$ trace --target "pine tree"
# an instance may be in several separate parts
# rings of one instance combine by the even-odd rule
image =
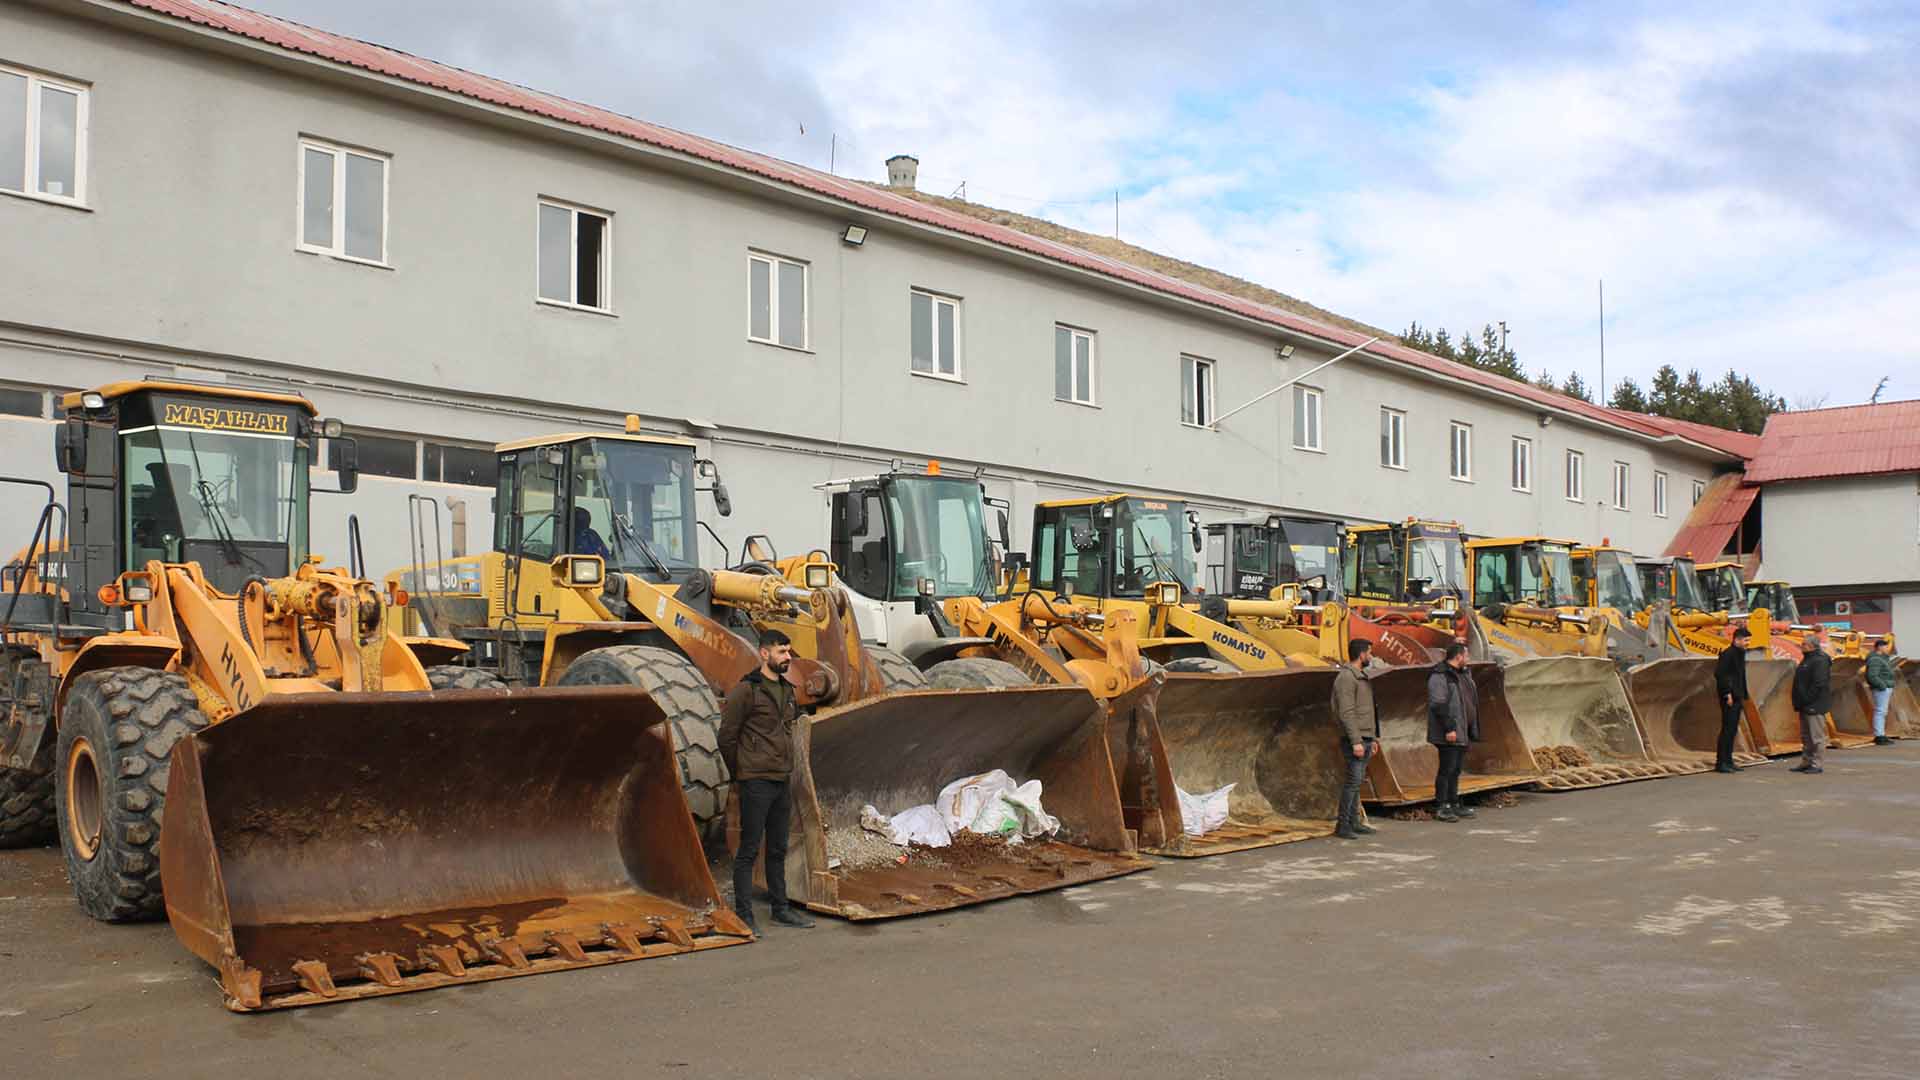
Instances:
[[[1608,403],[1611,408],[1644,413],[1650,411],[1649,401],[1632,378],[1621,379],[1616,386],[1612,396]]]
[[[1560,392],[1568,396],[1591,402],[1593,398],[1592,394],[1577,371],[1571,373],[1559,388]]]
[[[1559,393],[1559,386],[1548,369],[1542,368],[1532,383],[1537,387],[1544,390]]]

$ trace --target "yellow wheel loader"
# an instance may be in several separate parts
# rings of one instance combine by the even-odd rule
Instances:
[[[419,659],[395,633],[376,588],[307,554],[308,480],[316,438],[340,433],[299,396],[168,381],[119,383],[67,396],[55,447],[70,499],[63,508],[50,485],[31,543],[6,569],[0,605],[5,723],[0,728],[0,780],[36,804],[31,818],[9,811],[7,845],[58,839],[82,910],[106,922],[167,917],[183,944],[218,970],[229,1008],[241,1011],[319,1003],[704,949],[751,940],[743,924],[721,905],[671,767],[672,741],[653,702],[634,692],[433,692]],[[341,490],[353,489],[352,444],[340,439]]]
[[[1709,770],[1720,721],[1701,712],[1715,703],[1711,664],[1675,658],[1663,641],[1652,642],[1611,603],[1638,610],[1637,581],[1615,553],[1605,552],[1584,577],[1577,570],[1573,542],[1537,536],[1477,539],[1466,544],[1475,644],[1506,667],[1509,701],[1547,774],[1542,789],[1567,790]],[[1736,759],[1756,764],[1760,759],[1750,754]],[[1632,673],[1645,669],[1657,671],[1635,678]]]
[[[1463,603],[1466,595],[1463,546],[1466,536],[1459,523],[1408,519],[1396,524],[1366,524],[1347,527],[1340,561],[1345,595],[1354,616],[1354,632],[1375,642],[1375,649],[1390,663],[1426,663],[1435,660],[1448,645],[1467,640]]]
[[[477,679],[515,686],[623,685],[643,687],[666,711],[674,733],[683,787],[695,820],[710,844],[720,841],[729,786],[718,744],[720,701],[757,663],[757,635],[770,627],[790,634],[797,658],[791,677],[811,705],[847,703],[895,690],[927,686],[913,665],[887,650],[863,644],[844,593],[829,587],[833,567],[822,560],[797,567],[798,583],[786,581],[764,541],[753,537],[739,569],[709,570],[699,564],[696,494],[710,491],[721,515],[731,514],[731,503],[714,462],[697,458],[689,440],[640,434],[637,417],[629,417],[626,432],[577,432],[500,444],[493,551],[453,559],[419,556],[411,568],[387,575],[388,591],[404,606],[406,628],[419,650],[445,659],[433,675],[441,686]],[[430,643],[443,638],[459,644],[443,651]]]

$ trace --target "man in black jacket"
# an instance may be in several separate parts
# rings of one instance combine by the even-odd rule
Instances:
[[[1438,762],[1435,790],[1435,820],[1451,822],[1476,816],[1476,812],[1459,801],[1459,780],[1471,743],[1480,734],[1477,715],[1477,689],[1467,665],[1465,646],[1456,642],[1447,645],[1443,660],[1432,669],[1428,681],[1428,742],[1436,747]]]
[[[1721,709],[1721,726],[1716,751],[1716,772],[1731,774],[1738,772],[1733,760],[1733,750],[1748,696],[1746,657],[1750,632],[1745,625],[1735,625],[1731,645],[1720,653],[1715,670],[1715,681]]]
[[[795,726],[802,721],[793,687],[783,679],[793,657],[789,637],[775,629],[762,633],[759,648],[760,666],[745,676],[725,698],[718,744],[739,795],[740,835],[733,866],[734,911],[758,934],[751,901],[754,867],[764,836],[766,852],[765,872],[772,903],[771,920],[780,925],[805,929],[815,924],[789,905],[785,868],[791,817],[790,777],[794,767],[793,740]]]
[[[1804,749],[1802,762],[1789,771],[1812,774],[1823,773],[1823,752],[1827,739],[1826,722],[1832,704],[1831,681],[1831,659],[1824,650],[1817,634],[1809,633],[1804,640],[1804,655],[1795,672],[1792,691],[1792,703],[1800,715]]]

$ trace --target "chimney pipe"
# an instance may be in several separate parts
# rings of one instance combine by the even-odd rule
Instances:
[[[912,191],[916,189],[918,159],[910,155],[900,154],[887,159],[888,187]]]

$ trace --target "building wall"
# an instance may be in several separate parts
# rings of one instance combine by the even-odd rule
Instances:
[[[1293,394],[1283,392],[1208,431],[1179,424],[1180,356],[1215,361],[1215,412],[1226,412],[1331,355],[1275,330],[881,219],[858,249],[839,239],[851,213],[662,166],[649,155],[376,87],[359,76],[316,77],[280,56],[275,67],[17,5],[0,12],[0,60],[91,83],[89,210],[1,197],[0,381],[65,386],[191,367],[239,380],[290,383],[357,428],[485,443],[642,413],[651,429],[696,435],[724,470],[739,511],[717,527],[734,553],[747,533],[768,532],[784,552],[822,543],[825,514],[816,482],[876,470],[894,457],[983,468],[991,491],[1012,501],[1016,547],[1034,499],[1122,488],[1190,498],[1209,519],[1284,507],[1376,520],[1413,515],[1460,520],[1478,534],[1546,533],[1658,552],[1684,516],[1693,481],[1711,476],[1712,456],[1562,416],[1542,427],[1542,410],[1376,360],[1357,357],[1313,377],[1324,393],[1324,453],[1291,446]],[[295,250],[297,140],[302,134],[389,154],[388,266],[371,267]],[[536,200],[545,195],[603,210],[613,218],[611,316],[536,304]],[[360,494],[316,505],[315,549],[342,553],[345,513],[358,513],[373,567],[407,558],[406,494],[468,497],[473,543],[484,542],[486,491],[367,477]],[[747,340],[748,249],[804,260],[810,266],[811,341],[802,351]],[[961,298],[962,382],[909,373],[908,289],[919,287]],[[1097,408],[1054,400],[1052,364],[1056,322],[1097,333]],[[48,475],[51,437],[0,424],[7,460]],[[1379,409],[1407,410],[1407,469],[1379,465]],[[1448,479],[1448,421],[1473,424],[1473,482]],[[1508,482],[1509,439],[1534,439],[1534,490],[1516,493]],[[1585,500],[1565,498],[1562,455],[1569,446],[1586,451]],[[1608,507],[1611,462],[1631,465],[1631,510]],[[1654,471],[1669,474],[1668,516],[1652,513]]]
[[[1895,637],[1920,643],[1920,474],[1840,478],[1768,484],[1762,492],[1762,577],[1788,580],[1799,588],[1836,591],[1842,587],[1863,586],[1857,591],[1892,594]]]

